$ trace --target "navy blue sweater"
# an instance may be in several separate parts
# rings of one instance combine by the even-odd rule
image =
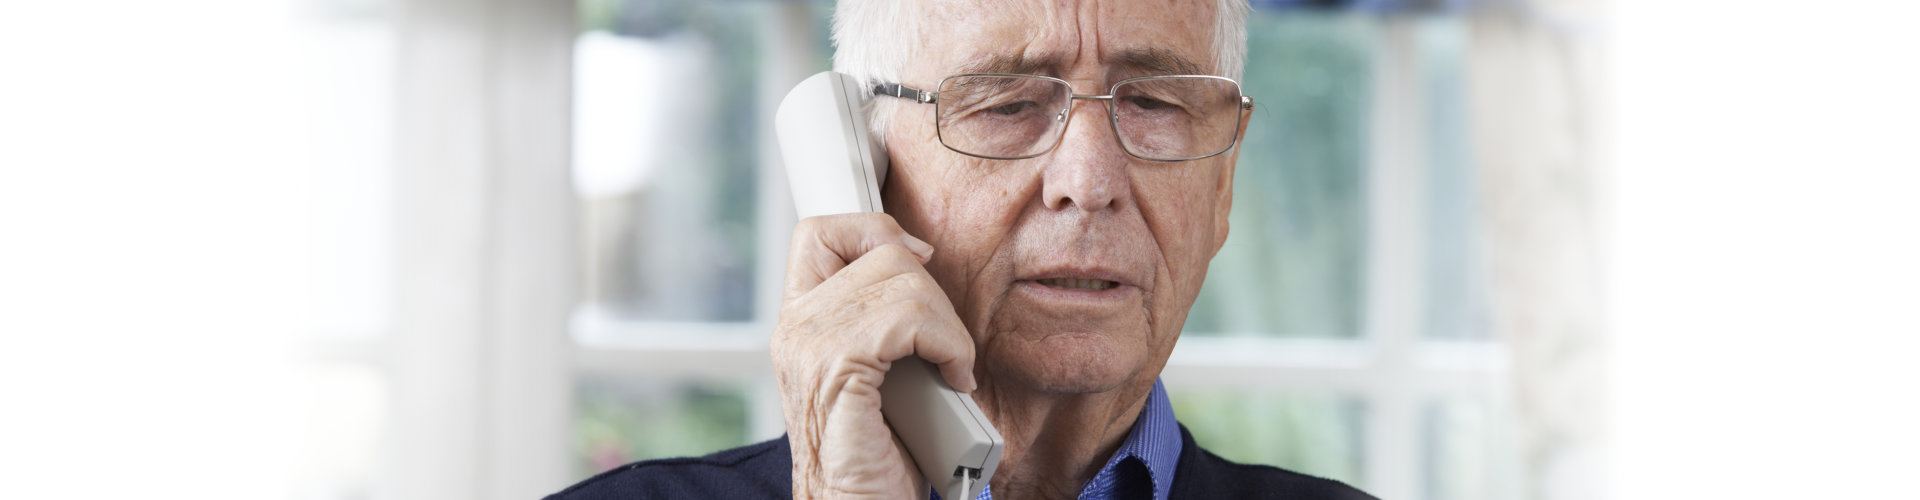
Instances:
[[[636,462],[604,472],[550,496],[546,500],[725,499],[791,499],[791,458],[788,440],[784,437],[696,458],[678,458]],[[1182,425],[1183,448],[1177,464],[1170,497],[1174,499],[1240,499],[1249,498],[1303,500],[1378,500],[1339,481],[1315,477],[1269,466],[1237,464],[1201,449]]]

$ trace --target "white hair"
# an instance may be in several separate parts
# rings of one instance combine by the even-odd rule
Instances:
[[[881,83],[902,83],[900,76],[920,48],[928,11],[937,0],[838,0],[832,20],[831,37],[834,44],[833,69],[857,79],[866,94],[871,95],[873,85]],[[1216,0],[1214,30],[1211,49],[1215,55],[1215,73],[1238,81],[1242,77],[1246,58],[1247,21],[1252,9],[1247,0]],[[885,132],[899,103],[873,100],[866,108],[869,126],[876,140],[885,141]]]

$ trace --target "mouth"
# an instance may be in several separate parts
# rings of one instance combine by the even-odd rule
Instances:
[[[1046,278],[1034,280],[1038,284],[1050,288],[1070,290],[1079,290],[1102,291],[1118,287],[1120,283],[1113,281],[1098,279],[1054,278]]]
[[[1038,299],[1045,303],[1065,306],[1078,307],[1096,304],[1124,302],[1128,297],[1135,297],[1141,291],[1126,275],[1111,268],[1094,266],[1053,266],[1037,270],[1017,280],[1016,288],[1023,290],[1029,298]]]

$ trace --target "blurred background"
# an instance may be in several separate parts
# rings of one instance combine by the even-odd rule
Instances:
[[[780,436],[783,428],[766,353],[794,213],[768,118],[787,88],[829,65],[829,1],[728,0],[181,0],[0,6],[0,468],[0,497],[533,499],[630,460],[700,454]],[[1240,153],[1232,231],[1164,374],[1176,412],[1202,445],[1224,456],[1344,480],[1389,500],[1858,496],[1920,498],[1910,472],[1920,467],[1920,262],[1920,69],[1907,61],[1920,43],[1913,7],[1857,1],[1804,4],[1566,0],[1255,1],[1244,90],[1260,103]]]

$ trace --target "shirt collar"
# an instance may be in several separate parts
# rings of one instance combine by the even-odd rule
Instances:
[[[1139,484],[1139,481],[1125,481],[1117,476],[1133,469],[1123,469],[1119,466],[1129,458],[1142,462],[1148,474],[1146,482],[1151,484],[1154,500],[1165,500],[1169,496],[1178,459],[1182,449],[1182,441],[1179,428],[1162,382],[1157,378],[1146,403],[1127,438],[1096,476],[1081,492],[1080,499],[1115,497],[1114,487],[1128,483]]]
[[[1082,500],[1107,499],[1133,492],[1120,490],[1143,482],[1151,485],[1153,500],[1165,500],[1169,497],[1174,474],[1183,444],[1179,427],[1161,380],[1157,379],[1139,416],[1123,444],[1084,487],[1078,496]],[[1136,460],[1145,466],[1147,478],[1125,477],[1141,469],[1134,467],[1121,467],[1129,459]],[[991,487],[984,488],[976,500],[993,500]],[[931,497],[939,498],[936,491]]]

